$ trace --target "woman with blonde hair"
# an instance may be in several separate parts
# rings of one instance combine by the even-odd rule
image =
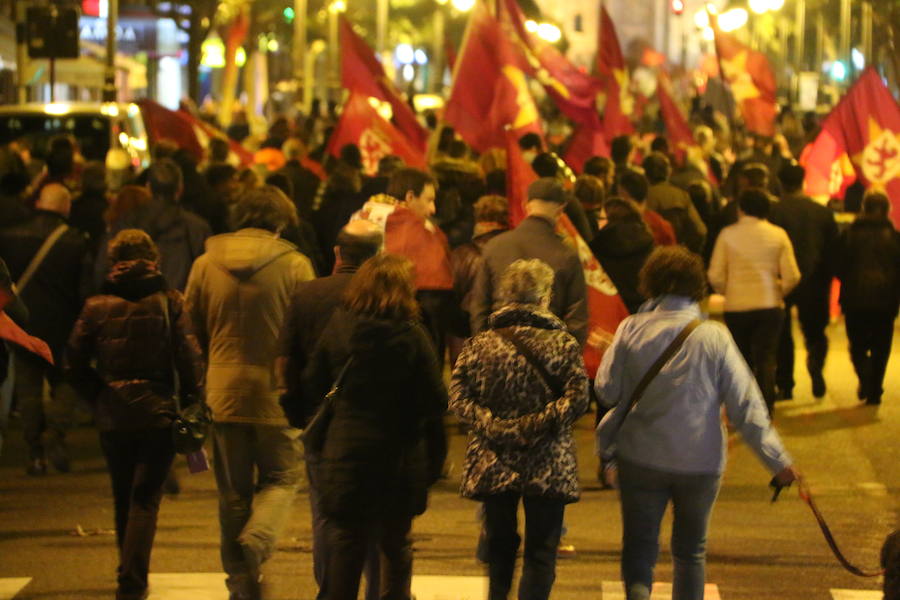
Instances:
[[[373,542],[379,547],[382,559],[381,598],[387,600],[411,599],[412,551],[410,533],[413,517],[425,512],[428,488],[440,475],[446,448],[441,421],[447,399],[435,351],[420,319],[416,300],[412,264],[406,257],[384,253],[363,263],[346,289],[343,307],[334,313],[304,373],[308,398],[322,399],[337,380],[339,389],[332,404],[333,412],[321,451],[320,489],[328,549],[325,579],[328,600],[355,600],[368,547]]]

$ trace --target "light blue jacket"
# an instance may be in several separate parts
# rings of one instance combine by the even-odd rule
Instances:
[[[726,327],[718,322],[704,321],[690,336],[649,385],[634,409],[626,418],[616,439],[618,457],[639,465],[669,472],[696,474],[714,474],[723,472],[726,462],[726,435],[721,416],[723,404],[729,420],[770,471],[774,474],[793,463],[771,423],[759,387]],[[601,403],[619,412],[613,418],[622,417],[633,390],[646,372],[690,320],[702,317],[697,303],[685,297],[663,296],[643,304],[640,312],[627,318],[621,323],[596,375],[595,390]]]

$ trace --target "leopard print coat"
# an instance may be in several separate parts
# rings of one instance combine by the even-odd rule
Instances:
[[[509,328],[540,360],[564,390],[561,398],[555,398],[539,373],[515,347],[494,330],[488,330],[467,341],[458,359],[452,376],[449,407],[470,430],[461,488],[463,497],[479,499],[506,492],[559,499],[568,502],[578,501],[579,493],[577,463],[572,431],[573,423],[588,410],[588,382],[580,346],[561,321],[547,310],[533,305],[509,305],[494,313],[489,320],[492,329]]]

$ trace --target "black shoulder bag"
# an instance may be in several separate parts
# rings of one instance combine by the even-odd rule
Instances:
[[[320,453],[324,447],[327,431],[334,414],[334,405],[337,396],[340,392],[348,369],[352,362],[352,356],[347,360],[335,381],[314,415],[309,421],[300,436],[308,453]]]

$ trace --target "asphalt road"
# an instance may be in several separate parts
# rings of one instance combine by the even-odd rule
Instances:
[[[883,539],[897,526],[900,464],[900,365],[900,335],[895,336],[894,356],[886,384],[885,404],[879,409],[859,406],[855,396],[856,380],[849,362],[842,323],[829,329],[832,346],[826,371],[829,392],[821,402],[812,399],[806,374],[799,372],[794,401],[777,404],[776,423],[807,479],[840,544],[853,562],[874,569]],[[24,447],[18,432],[12,431],[0,461],[0,591],[5,577],[33,578],[15,599],[85,599],[114,597],[115,552],[109,484],[94,430],[83,426],[69,437],[75,465],[71,473],[35,478],[24,475]],[[742,442],[731,439],[730,463],[715,511],[709,541],[707,581],[717,584],[722,599],[833,599],[832,589],[877,590],[878,579],[861,579],[844,572],[829,552],[813,518],[792,488],[776,504],[770,504],[769,476]],[[567,541],[576,547],[576,557],[560,560],[553,598],[601,598],[602,581],[617,581],[621,530],[616,493],[600,490],[596,483],[590,417],[580,422],[577,433],[584,491],[582,500],[566,509]],[[478,532],[476,505],[457,496],[458,476],[465,440],[451,425],[451,476],[433,490],[429,511],[415,522],[415,574],[477,576],[485,574],[473,555]],[[179,465],[184,490],[177,498],[164,500],[151,570],[157,573],[214,573],[219,571],[216,486],[212,474],[189,475],[184,464]],[[311,572],[309,509],[302,490],[288,527],[266,571],[277,599],[309,599],[316,594]],[[656,580],[671,581],[666,524]],[[798,372],[804,363],[802,345],[798,351]]]

